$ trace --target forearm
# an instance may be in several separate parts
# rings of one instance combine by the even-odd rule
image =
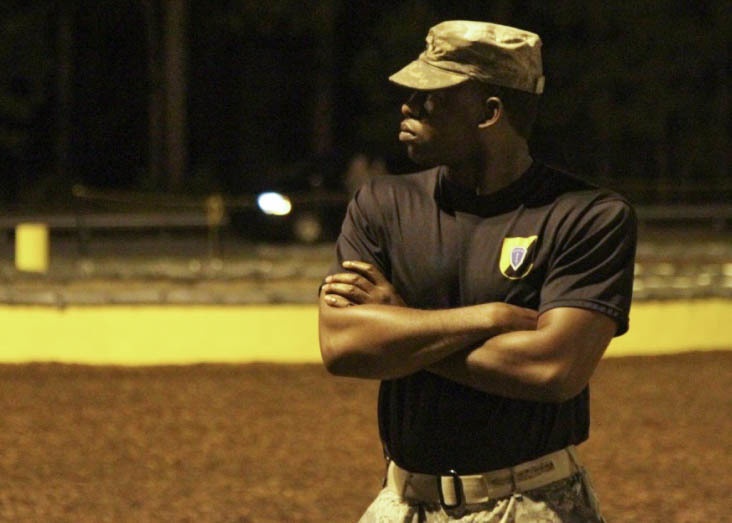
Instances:
[[[566,395],[560,388],[561,360],[553,357],[552,352],[539,350],[540,334],[536,331],[522,331],[503,334],[492,338],[475,348],[455,353],[444,359],[431,365],[428,370],[443,377],[488,393],[518,399],[534,401],[562,401]]]
[[[365,378],[388,379],[404,376],[425,368],[459,351],[485,340],[491,334],[491,325],[476,307],[446,310],[423,310],[383,305],[363,305],[341,308],[329,307],[321,298],[320,313],[320,345],[324,362],[329,371],[335,374]]]
[[[511,332],[492,337],[476,348],[452,354],[447,358],[430,366],[429,371],[457,382],[489,393],[523,400],[557,402],[568,400],[580,392],[587,384],[612,337],[616,328],[614,321],[602,314],[580,309],[558,308],[549,311],[541,316],[537,330]]]

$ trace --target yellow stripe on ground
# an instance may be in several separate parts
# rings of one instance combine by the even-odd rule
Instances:
[[[317,308],[313,305],[274,305],[269,306],[106,306],[55,308],[46,307],[0,306],[0,332],[3,337],[0,362],[15,363],[34,361],[52,361],[73,363],[133,365],[182,364],[204,362],[319,362],[317,330]],[[632,305],[630,333],[614,340],[607,352],[608,356],[673,353],[691,350],[732,350],[732,300],[715,299],[702,301],[642,302]]]

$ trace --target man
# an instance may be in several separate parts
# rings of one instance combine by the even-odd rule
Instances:
[[[520,29],[482,22],[447,21],[430,29],[425,52],[389,79],[412,91],[401,110],[404,117],[399,134],[411,159],[429,169],[415,174],[379,177],[362,186],[351,201],[337,244],[338,262],[321,287],[319,324],[321,352],[326,367],[333,374],[382,380],[378,399],[379,429],[388,463],[384,489],[362,517],[363,522],[420,521],[547,521],[578,522],[602,521],[592,488],[573,447],[587,440],[589,427],[588,382],[611,338],[628,330],[637,222],[626,200],[533,160],[526,143],[543,86],[539,36]]]

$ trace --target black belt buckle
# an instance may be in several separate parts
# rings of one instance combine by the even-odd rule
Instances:
[[[446,510],[453,510],[464,506],[465,502],[464,491],[462,481],[460,477],[456,471],[451,469],[446,476],[452,479],[456,500],[455,504],[450,504],[446,503],[442,485],[442,478],[445,476],[436,476],[439,498],[441,507]]]

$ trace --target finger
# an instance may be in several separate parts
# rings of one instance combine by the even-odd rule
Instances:
[[[522,311],[525,317],[532,319],[535,321],[538,319],[539,315],[538,311],[537,311],[533,309],[523,308]]]
[[[538,318],[538,312],[532,309],[521,309],[522,314],[519,318],[519,328],[523,330],[535,330],[537,326]]]
[[[334,294],[325,294],[324,299],[325,303],[329,306],[337,308],[341,308],[348,307],[355,304],[350,301],[344,297]]]
[[[328,283],[337,283],[348,284],[356,286],[368,293],[372,290],[375,285],[365,277],[353,272],[349,272],[347,273],[339,273],[326,277],[325,282]]]
[[[342,265],[348,270],[355,271],[367,278],[370,281],[376,285],[379,285],[388,282],[382,273],[372,264],[366,262],[354,260],[345,260]]]
[[[328,283],[323,286],[323,291],[327,294],[332,294],[341,296],[355,303],[361,304],[369,301],[369,294],[358,287],[350,284],[338,283]]]

